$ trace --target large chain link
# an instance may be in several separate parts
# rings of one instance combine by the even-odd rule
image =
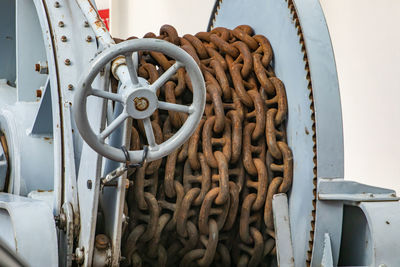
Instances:
[[[268,39],[261,35],[254,35],[253,29],[245,24],[231,30],[219,27],[209,32],[200,32],[195,35],[186,34],[181,38],[171,25],[163,25],[158,36],[153,33],[146,34],[143,38],[157,38],[166,40],[179,46],[192,56],[201,69],[206,82],[207,102],[203,118],[190,140],[166,158],[144,165],[129,176],[134,185],[127,193],[125,213],[130,219],[124,233],[122,254],[125,258],[124,265],[181,266],[208,266],[212,264],[220,266],[268,266],[276,253],[274,235],[274,226],[272,210],[272,196],[277,193],[285,193],[291,188],[293,173],[293,162],[291,150],[287,145],[285,123],[288,110],[284,84],[276,77],[272,66],[273,52]],[[168,102],[183,104],[191,103],[193,89],[188,76],[183,68],[160,89],[158,97]],[[187,115],[172,111],[158,111],[151,117],[157,143],[161,143],[171,137],[185,122]],[[139,75],[152,83],[175,62],[160,52],[140,52]],[[145,142],[143,125],[135,120],[132,126],[131,149],[141,149],[141,144]]]

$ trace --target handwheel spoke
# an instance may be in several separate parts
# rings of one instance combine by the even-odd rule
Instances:
[[[138,77],[137,75],[137,71],[134,62],[132,58],[132,53],[128,53],[130,54],[126,54],[125,57],[128,70],[131,80],[132,83],[134,87],[138,87],[139,85]]]
[[[157,146],[155,139],[154,133],[151,122],[150,118],[145,118],[147,119],[143,119],[143,122],[146,135],[147,140],[150,147],[154,147]]]
[[[158,78],[154,83],[150,85],[150,90],[153,90],[151,91],[156,92],[158,88],[159,88],[165,84],[176,72],[178,69],[184,66],[184,64],[178,61],[173,65]]]
[[[119,125],[123,122],[129,117],[127,113],[122,113],[114,120],[99,134],[99,138],[103,140],[109,136],[114,130],[118,128]]]
[[[123,103],[123,100],[121,95],[113,93],[110,92],[97,89],[92,89],[89,91],[89,95],[91,95],[103,98],[108,99],[119,102]]]
[[[163,101],[159,101],[158,104],[159,109],[168,110],[173,111],[186,113],[190,114],[194,112],[193,111],[191,107],[189,106],[177,104],[165,102]]]

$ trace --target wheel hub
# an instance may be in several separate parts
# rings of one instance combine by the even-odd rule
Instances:
[[[135,106],[136,109],[140,111],[143,111],[147,109],[149,104],[149,100],[148,102],[147,98],[140,98],[136,97],[134,100]]]
[[[134,90],[128,94],[126,101],[126,106],[128,114],[132,117],[136,119],[143,119],[151,116],[158,107],[158,100],[156,94],[147,88],[140,88],[138,89],[132,89]]]

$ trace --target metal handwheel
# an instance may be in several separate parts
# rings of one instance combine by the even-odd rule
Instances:
[[[127,161],[127,157],[122,149],[105,144],[106,138],[114,131],[129,117],[136,119],[143,120],[144,127],[149,147],[146,158],[147,161],[153,161],[162,158],[181,146],[194,132],[202,116],[205,105],[205,83],[201,72],[193,58],[182,49],[168,42],[157,39],[135,39],[111,46],[97,56],[83,74],[78,86],[74,103],[74,113],[76,124],[82,137],[88,145],[101,155],[115,161],[122,162]],[[140,84],[132,58],[132,53],[143,50],[161,52],[176,60],[176,63],[166,70],[153,84]],[[190,106],[159,101],[156,94],[157,90],[167,82],[176,72],[180,67],[185,67],[193,85],[193,101]],[[94,96],[119,102],[123,105],[123,112],[110,122],[100,134],[95,134],[90,126],[87,115],[86,104],[87,96]],[[125,56],[127,69],[130,79],[123,81],[118,94],[92,88],[92,82],[100,71],[110,62],[120,55]],[[160,144],[156,143],[150,117],[156,109],[168,110],[187,113],[187,119],[180,129],[168,140]],[[144,150],[128,151],[131,163],[140,163],[143,159]]]

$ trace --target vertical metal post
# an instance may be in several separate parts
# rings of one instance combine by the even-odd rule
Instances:
[[[294,267],[294,260],[292,242],[290,228],[289,215],[287,194],[281,194],[275,194],[273,197],[273,202],[272,202],[275,231],[276,248],[277,256],[278,266],[283,267]]]

